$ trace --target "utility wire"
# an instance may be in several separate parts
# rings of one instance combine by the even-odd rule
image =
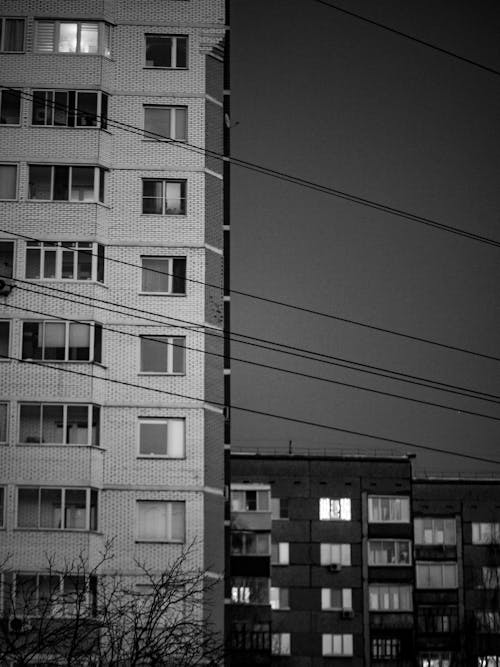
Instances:
[[[313,0],[324,6],[355,18],[366,23],[370,24],[397,35],[405,38],[452,57],[458,60],[474,66],[490,73],[500,76],[500,71],[460,55],[431,43],[408,34],[356,13],[345,9],[324,0]]]
[[[359,362],[355,362],[313,351],[242,334],[235,334],[243,339],[234,338],[235,332],[230,336],[222,332],[215,332],[206,327],[205,334],[232,341],[241,344],[316,362],[343,368],[427,388],[498,404],[500,400],[500,396],[483,392],[469,388],[462,387],[386,369]],[[46,285],[37,285],[38,288],[53,291],[67,296],[60,296],[46,293],[27,288],[24,290],[70,302],[74,304],[76,300],[68,298],[69,293],[79,300],[84,299],[90,300],[92,306],[113,313],[137,317],[164,326],[178,326],[182,328],[187,326],[203,327],[207,325],[177,318],[169,315],[161,316],[180,324],[175,325],[161,320],[148,318],[146,314],[158,317],[158,313],[139,309],[131,306],[80,294]],[[98,304],[100,303],[116,306],[117,310],[111,310]],[[20,279],[15,279],[20,282],[34,287],[32,282]],[[132,315],[122,310],[121,309],[125,308],[140,315]],[[273,348],[268,345],[278,345],[287,349]],[[348,364],[356,364],[359,368]]]
[[[262,363],[231,356],[231,360],[257,367],[280,372],[296,376],[372,393],[383,396],[450,411],[456,414],[463,414],[488,419],[495,421],[500,421],[500,417],[494,416],[423,400],[404,396],[399,394],[368,388],[353,384],[282,368]],[[105,325],[101,325],[103,331],[107,331],[132,338],[153,340],[168,347],[169,342],[158,338],[158,334],[137,334],[121,330]],[[88,320],[81,320],[65,317],[56,316],[52,313],[19,306],[10,306],[13,308],[22,311],[57,319],[59,321],[81,324],[89,324]],[[198,348],[182,345],[183,349],[221,358],[225,358],[224,354],[209,351]],[[22,291],[35,292],[30,290],[20,287]]]
[[[197,154],[207,155],[211,157],[245,169],[259,173],[306,188],[342,199],[424,225],[449,233],[495,247],[500,249],[500,241],[455,227],[438,221],[356,195],[311,181],[307,179],[263,166],[258,164],[232,156],[228,156],[209,149],[200,147],[185,141],[177,140],[155,132],[148,131],[133,125],[109,118],[105,119],[110,126],[148,138],[152,140],[177,146]],[[4,89],[17,92],[26,99],[32,99],[33,95],[5,85]],[[69,109],[64,105],[55,103],[48,103],[55,108]],[[93,114],[96,119],[101,119],[101,115]]]
[[[385,333],[417,342],[429,344],[445,349],[500,362],[500,357],[495,356],[417,336],[339,316],[281,301],[255,294],[233,289],[225,289],[224,291],[256,300],[318,316],[376,331],[381,333]],[[169,272],[148,268],[148,272],[166,276],[181,277],[187,282],[221,290],[221,286]],[[17,237],[40,243],[45,242],[41,239],[0,228],[0,233],[12,234]],[[107,261],[136,268],[142,271],[143,267],[135,263],[106,256]],[[77,251],[93,257],[98,257],[97,253],[93,253],[90,249],[81,249]],[[68,243],[60,242],[60,247],[75,251],[75,249]]]
[[[228,405],[212,400],[207,400],[189,395],[146,386],[113,378],[104,378],[60,366],[54,366],[46,362],[40,362],[33,360],[20,360],[11,356],[4,356],[10,360],[15,361],[20,364],[31,364],[92,379],[135,388],[161,394],[194,400],[205,405],[212,405],[222,408],[228,407],[232,410],[236,410],[250,414],[269,417],[295,423],[339,432],[389,443],[394,445],[407,447],[465,458],[476,461],[500,465],[500,460],[483,457],[415,443],[343,428],[317,422],[292,417],[232,404]]]

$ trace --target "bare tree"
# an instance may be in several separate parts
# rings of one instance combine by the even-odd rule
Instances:
[[[5,562],[0,568],[4,584],[2,617],[0,621],[0,664],[20,666],[47,664],[76,667],[94,665],[101,667],[167,666],[184,667],[219,664],[222,658],[222,639],[215,630],[206,614],[207,603],[218,582],[207,579],[205,571],[188,569],[189,554],[193,545],[184,550],[163,572],[155,573],[146,564],[135,561],[135,575],[109,574],[113,558],[112,545],[108,542],[95,565],[90,568],[87,558],[82,555],[58,568],[54,556],[47,557],[44,572],[34,573],[11,572]]]

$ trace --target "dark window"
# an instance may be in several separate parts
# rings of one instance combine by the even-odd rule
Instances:
[[[18,125],[20,122],[20,106],[21,98],[20,91],[4,89],[0,91],[0,124],[7,125]]]
[[[185,337],[156,336],[141,336],[141,372],[173,374],[185,374]]]
[[[23,51],[24,45],[24,19],[8,18],[0,19],[0,51],[5,52],[19,52]]]
[[[88,242],[29,242],[26,247],[25,278],[37,279],[92,280],[103,282],[104,274],[104,247],[99,244]]]
[[[399,658],[401,651],[401,641],[397,638],[388,638],[385,637],[381,638],[373,638],[372,641],[371,648],[372,658],[377,659],[390,659]]]
[[[12,200],[16,199],[17,191],[17,166],[15,165],[0,164],[0,200]]]
[[[5,491],[4,487],[0,487],[0,528],[3,528],[5,524],[4,516],[5,514]]]
[[[20,407],[20,420],[19,443],[42,443],[99,446],[100,416],[100,408],[94,405],[80,404],[75,405],[57,404],[24,403]]]
[[[0,241],[0,279],[5,278],[11,278],[13,274],[14,243],[6,241]]]
[[[186,290],[185,280],[186,276],[186,257],[142,257],[142,283],[141,288],[143,292],[161,293],[170,294],[185,294]]]
[[[9,343],[10,325],[9,321],[4,320],[0,322],[0,358],[9,356]]]
[[[29,165],[29,199],[64,201],[74,201],[87,202],[104,201],[104,170],[96,167]],[[96,183],[96,175],[98,171],[98,180]]]
[[[22,528],[72,530],[97,530],[97,491],[93,489],[20,487],[18,491],[18,503],[17,526]]]
[[[101,92],[79,91],[68,91],[37,90],[33,91],[32,125],[79,127],[100,127],[105,128],[107,124],[107,109],[108,105],[107,95]]]
[[[151,67],[180,68],[187,68],[187,36],[173,35],[147,34],[146,37],[146,66]]]
[[[186,181],[162,180],[143,180],[143,214],[184,215],[186,212]]]
[[[145,131],[144,136],[147,138],[156,139],[169,138],[178,141],[186,141],[187,137],[187,107],[161,106],[148,106],[144,108],[145,117],[144,126]]]
[[[22,359],[34,359],[64,361],[101,361],[102,328],[100,324],[49,321],[41,322],[23,322],[23,336]]]
[[[457,607],[419,607],[418,612],[418,626],[420,632],[429,634],[457,632]]]

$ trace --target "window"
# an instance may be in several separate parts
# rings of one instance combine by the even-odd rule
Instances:
[[[24,49],[24,19],[18,18],[2,18],[0,21],[0,52],[22,52]]]
[[[0,241],[0,278],[12,278],[13,274],[14,248],[14,243],[9,241]],[[1,166],[0,168],[0,176],[1,174]],[[0,182],[0,189],[1,187],[1,180]]]
[[[176,418],[156,419],[143,418],[139,420],[139,455],[150,457],[181,458],[185,458],[185,420]]]
[[[10,327],[10,321],[6,320],[0,320],[0,360],[3,356],[5,358],[9,356],[9,349]]]
[[[289,565],[289,542],[272,542],[271,547],[271,563],[274,565]]]
[[[17,528],[97,531],[97,518],[98,496],[97,490],[88,488],[54,488],[18,487],[18,503]]]
[[[434,518],[428,518],[416,518],[414,522],[414,527],[415,543],[419,545],[456,545],[456,523],[455,519]]]
[[[97,167],[85,166],[63,166],[29,165],[29,187],[28,198],[32,200],[90,202],[104,202],[104,178],[105,170]]]
[[[288,588],[271,587],[270,592],[270,605],[272,609],[277,610],[289,609],[289,592]]]
[[[322,656],[353,656],[353,634],[322,634]]]
[[[137,502],[138,510],[138,540],[142,541],[163,542],[184,542],[185,528],[185,503],[183,502],[141,500]]]
[[[472,544],[483,544],[500,543],[500,523],[472,523]]]
[[[347,566],[351,565],[351,544],[342,544],[322,543],[320,546],[320,561],[321,565],[339,564]]]
[[[500,667],[500,656],[479,656],[478,659],[477,667]]]
[[[235,488],[231,488],[231,510],[239,512],[250,511],[269,511],[270,495],[269,490],[261,490],[255,489],[243,490]]]
[[[94,405],[80,404],[60,404],[22,403],[20,407],[19,443],[40,443],[99,446],[100,416],[100,408]]]
[[[81,323],[48,321],[23,322],[22,359],[38,359],[46,361],[89,361],[102,362],[102,325],[93,323]]]
[[[409,522],[409,498],[405,497],[385,496],[370,496],[368,499],[368,506],[369,522],[374,523],[384,522],[397,523]]]
[[[288,504],[288,498],[271,498],[271,514],[273,520],[284,519],[289,519]]]
[[[154,140],[168,138],[177,141],[187,141],[187,107],[183,106],[144,106],[144,138]]]
[[[435,652],[431,653],[420,654],[419,659],[419,667],[451,667],[452,663],[452,654],[449,652]]]
[[[103,129],[107,129],[108,96],[100,91],[75,91],[53,90],[33,90],[32,125],[70,127],[99,127]]]
[[[338,589],[330,588],[321,588],[321,610],[335,610],[344,609],[348,610],[352,609],[352,588],[346,588]]]
[[[319,516],[320,520],[338,520],[351,521],[351,498],[345,498],[333,499],[331,498],[320,498],[319,505]]]
[[[271,640],[271,655],[291,655],[291,638],[290,633],[272,633]]]
[[[500,612],[496,611],[476,610],[474,613],[475,621],[477,630],[482,633],[500,633]]]
[[[500,565],[495,566],[483,566],[481,569],[481,587],[491,589],[500,589]]]
[[[25,277],[29,279],[50,279],[87,281],[91,280],[99,282],[104,282],[104,245],[90,242],[49,242],[28,242],[26,248]]]
[[[178,294],[186,294],[186,257],[142,257],[142,284],[141,286],[142,292],[149,293]]]
[[[41,615],[45,617],[55,616],[60,617],[70,617],[76,615],[86,615],[95,611],[97,579],[93,576],[87,577],[76,575],[63,575],[43,573],[15,573],[14,578],[14,603],[17,614],[22,617],[36,616]]]
[[[158,336],[140,336],[140,350],[141,354],[140,363],[140,371],[146,373],[174,374],[181,375],[185,374],[185,337]]]
[[[457,575],[457,564],[454,562],[421,562],[416,564],[416,584],[417,588],[457,588],[458,584]]]
[[[21,98],[20,91],[3,89],[4,90],[0,90],[0,125],[18,125],[20,122],[20,110]]]
[[[102,22],[91,22],[49,21],[41,20],[36,22],[35,51],[41,53],[68,53],[88,55],[99,55],[110,56],[110,26]]]
[[[231,555],[265,555],[269,556],[270,552],[270,534],[247,531],[231,531]]]
[[[368,543],[368,564],[374,566],[411,565],[411,543],[407,540],[394,540],[370,540]]]
[[[248,622],[237,621],[231,624],[231,648],[243,651],[264,651],[269,652],[270,648],[270,630],[269,623],[256,623],[252,621]]]
[[[0,403],[0,443],[4,445],[7,441],[7,425],[8,407],[7,403]]]
[[[17,166],[8,164],[0,164],[0,200],[15,200],[17,196]]]
[[[371,611],[412,611],[412,591],[411,586],[391,584],[386,585],[382,584],[371,584],[369,587],[369,607]]]
[[[146,67],[173,68],[179,69],[187,67],[187,46],[188,40],[187,36],[176,35],[146,34]]]
[[[5,526],[5,489],[4,487],[0,487],[0,528],[4,528]]]
[[[418,627],[420,632],[428,634],[457,632],[457,607],[441,607],[419,606],[418,611]]]
[[[186,215],[186,181],[160,180],[143,180],[143,208],[142,212],[146,214],[181,215]]]
[[[385,637],[377,637],[372,639],[371,644],[371,657],[374,659],[388,660],[400,657],[401,649],[401,640],[397,638]]]
[[[233,603],[244,604],[269,604],[269,580],[264,577],[231,577],[231,599]]]

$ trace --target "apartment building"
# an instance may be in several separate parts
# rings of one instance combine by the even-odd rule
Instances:
[[[500,481],[463,478],[412,478],[412,458],[404,456],[259,455],[232,454],[231,506],[232,510],[231,579],[232,621],[230,641],[236,664],[274,664],[295,666],[354,665],[380,667],[452,667],[456,665],[499,667],[500,658]]]
[[[113,571],[135,575],[134,558],[159,573],[190,544],[188,563],[216,581],[224,571],[224,428],[229,438],[225,391],[230,386],[222,341],[229,306],[223,258],[228,248],[227,166],[218,157],[228,145],[224,117],[229,105],[224,77],[226,18],[224,0],[3,0],[0,7],[0,355],[0,561],[8,555],[12,578],[45,571],[47,553],[59,563],[83,554],[92,565],[108,540],[113,539]],[[223,586],[220,582],[208,610],[219,629],[223,622]]]

